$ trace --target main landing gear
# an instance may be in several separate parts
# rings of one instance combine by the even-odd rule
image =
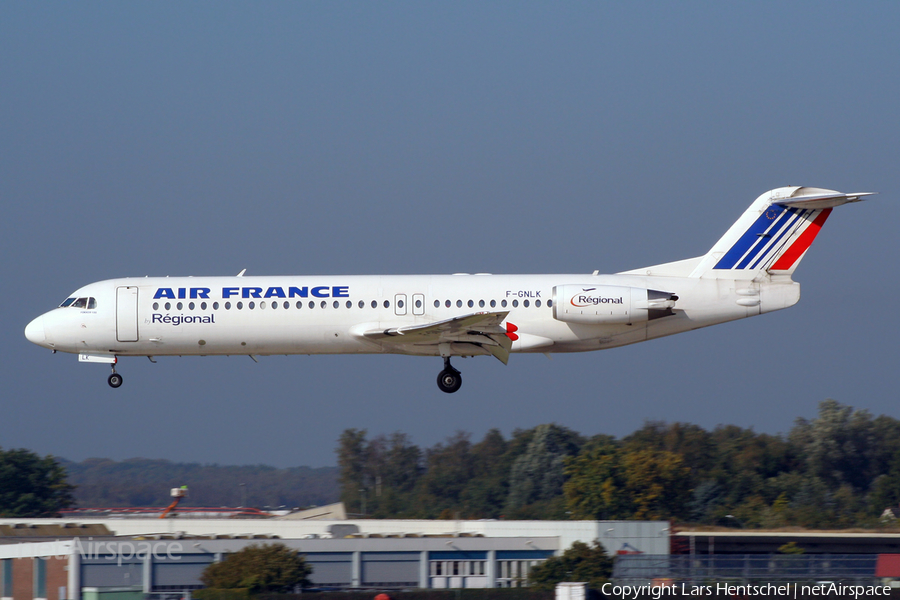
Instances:
[[[117,388],[121,386],[123,382],[123,377],[115,371],[115,366],[113,363],[112,367],[112,374],[108,378],[108,382],[109,386],[113,388]]]
[[[444,370],[440,372],[437,379],[437,383],[440,390],[446,393],[453,393],[460,389],[462,383],[461,374],[460,372],[451,366],[449,357],[444,357]]]

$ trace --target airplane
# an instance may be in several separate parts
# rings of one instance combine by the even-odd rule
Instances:
[[[117,389],[124,380],[115,368],[119,358],[197,355],[261,355],[389,353],[441,357],[445,365],[436,380],[441,391],[452,394],[461,388],[461,373],[451,365],[451,357],[493,356],[506,365],[512,353],[582,352],[622,346],[786,308],[798,303],[801,288],[791,277],[834,207],[862,200],[871,192],[847,194],[820,188],[792,186],[775,189],[760,195],[704,256],[611,274],[501,275],[497,274],[318,276],[244,276],[246,269],[233,277],[171,277],[119,278],[92,283],[73,292],[56,308],[32,320],[25,329],[26,339],[42,347],[78,355],[78,361],[111,365],[108,385]]]

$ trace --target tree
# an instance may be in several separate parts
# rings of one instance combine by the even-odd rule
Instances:
[[[338,463],[340,470],[340,484],[341,490],[340,499],[345,505],[348,511],[361,512],[360,491],[363,487],[363,478],[365,471],[367,459],[366,444],[366,430],[350,429],[344,430],[339,439],[339,444],[337,449]]]
[[[874,424],[871,416],[866,410],[856,410],[851,406],[843,405],[831,398],[819,403],[819,417],[810,421],[798,419],[790,435],[791,439],[803,449],[809,474],[822,479],[836,489],[841,483],[847,483],[861,490],[866,490],[877,474],[872,472],[870,466],[875,454]]]
[[[634,512],[631,518],[638,519],[659,519],[684,518],[690,497],[690,468],[684,465],[684,460],[681,455],[667,451],[656,451],[647,449],[628,452],[622,457],[622,466],[625,490],[634,506]]]
[[[624,480],[621,462],[621,451],[612,436],[598,435],[591,439],[579,455],[569,459],[565,468],[566,481],[564,489],[567,505],[573,519],[608,519],[625,518],[631,514],[631,505],[623,490]]]
[[[74,504],[72,493],[75,488],[66,481],[65,469],[51,456],[41,457],[35,453],[24,449],[13,449],[4,451],[0,447],[0,517],[10,518],[25,517],[49,517],[58,516],[59,511]]]
[[[529,585],[539,590],[546,590],[553,589],[558,582],[587,582],[591,589],[599,590],[612,574],[613,562],[601,544],[596,540],[590,546],[582,542],[576,542],[559,557],[550,557],[543,563],[532,568],[529,573]]]
[[[510,475],[510,489],[507,510],[517,509],[536,502],[547,501],[562,495],[565,478],[564,469],[566,457],[577,455],[583,443],[581,436],[568,428],[553,424],[545,424],[535,427],[533,436],[524,453],[514,461]]]
[[[474,467],[469,433],[459,431],[452,436],[448,437],[445,443],[439,443],[426,451],[426,472],[422,477],[418,501],[421,508],[431,515],[439,514],[446,518],[451,518],[455,512],[459,512],[461,496],[472,476]]]
[[[227,556],[223,561],[209,565],[201,576],[201,580],[208,588],[231,589],[248,589],[251,593],[264,592],[288,593],[296,588],[309,585],[308,575],[312,572],[311,568],[297,552],[282,544],[259,545],[255,544]]]

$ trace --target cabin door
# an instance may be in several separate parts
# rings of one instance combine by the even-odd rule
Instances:
[[[121,342],[138,342],[138,286],[117,287],[116,308],[116,326],[117,340]]]

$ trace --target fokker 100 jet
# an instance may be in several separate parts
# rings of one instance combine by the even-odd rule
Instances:
[[[27,324],[24,335],[33,343],[53,350],[77,354],[80,361],[111,364],[108,384],[116,389],[124,381],[114,366],[122,356],[245,355],[335,354],[391,353],[441,357],[445,366],[438,376],[438,387],[449,394],[461,388],[461,373],[451,365],[451,357],[492,356],[506,364],[512,353],[582,352],[622,346],[790,307],[799,300],[800,290],[792,275],[834,207],[860,200],[871,193],[846,194],[820,188],[784,187],[762,194],[704,256],[611,274],[527,275],[458,274],[452,275],[275,276],[122,278],[92,283],[73,292],[63,303]]]

